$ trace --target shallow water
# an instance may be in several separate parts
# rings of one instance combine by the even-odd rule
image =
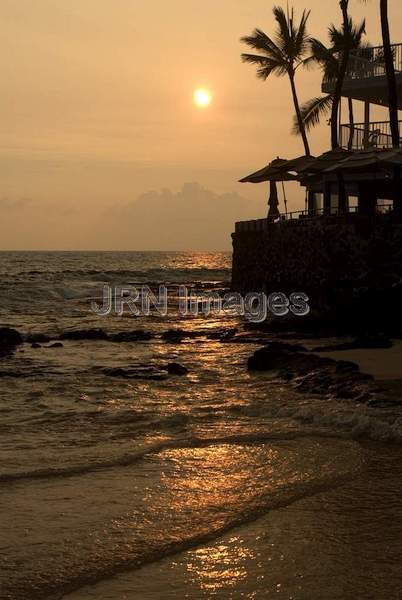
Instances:
[[[359,449],[364,454],[364,464],[359,472],[339,485],[271,511],[256,521],[234,529],[217,540],[136,570],[121,574],[93,586],[84,587],[68,596],[64,600],[91,600],[98,597],[104,600],[159,600],[162,591],[165,599],[186,598],[228,600],[277,598],[281,600],[307,600],[324,598],[328,600],[397,600],[401,597],[402,575],[400,567],[402,559],[402,547],[401,448],[376,445]]]
[[[2,509],[1,597],[16,600],[57,597],[128,569],[134,578],[112,580],[118,586],[82,589],[83,598],[156,598],[165,585],[179,596],[196,599],[212,593],[208,583],[216,570],[217,581],[237,551],[245,554],[238,567],[240,573],[250,568],[253,576],[245,588],[227,572],[227,584],[212,590],[218,598],[261,597],[274,584],[260,578],[267,569],[265,562],[254,572],[248,549],[231,541],[229,530],[267,515],[280,514],[279,506],[299,506],[295,501],[349,484],[369,469],[371,453],[358,442],[385,440],[398,444],[402,438],[402,416],[394,409],[373,409],[350,402],[303,396],[269,374],[251,374],[246,371],[246,360],[258,345],[222,342],[209,335],[223,328],[241,327],[245,324],[229,316],[192,317],[180,318],[173,306],[177,284],[186,284],[198,290],[226,290],[231,275],[229,254],[165,253],[4,253],[0,255],[0,322],[26,334],[46,333],[53,337],[72,329],[101,328],[109,333],[144,329],[152,334],[150,341],[123,343],[63,340],[63,348],[20,346],[14,355],[0,359],[0,501]],[[167,317],[97,316],[90,309],[91,298],[98,297],[104,284],[120,285],[148,283],[152,288],[166,282],[172,291],[172,304]],[[166,330],[178,327],[200,335],[169,343],[160,337]],[[187,366],[188,374],[180,378],[160,370],[173,360]],[[112,378],[106,370],[116,367],[142,374],[139,379]],[[134,568],[191,548],[198,548],[168,561],[133,573]],[[215,539],[226,540],[228,557],[213,550],[219,542],[204,546]],[[255,523],[240,531],[250,541],[249,532],[265,530]],[[399,516],[397,484],[390,493]],[[197,573],[199,559],[209,573]],[[283,563],[281,586],[287,571]],[[136,596],[137,584],[144,591]],[[275,573],[282,572],[279,560]],[[252,545],[251,553],[261,552]]]

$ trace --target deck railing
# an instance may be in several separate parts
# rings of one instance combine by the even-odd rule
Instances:
[[[357,216],[359,212],[358,206],[349,206],[347,212],[340,211],[338,207],[331,207],[329,211],[320,208],[313,211],[306,210],[289,212],[281,215],[274,221],[266,219],[261,219],[237,222],[235,225],[235,233],[247,233],[268,231],[270,227],[283,224],[290,225],[303,225],[315,219],[325,217],[337,217],[344,218]],[[382,204],[377,207],[376,214],[381,215],[392,213],[393,209],[392,204]]]
[[[381,77],[386,75],[384,54],[384,46],[377,46],[360,49],[352,52],[349,59],[348,69],[346,75],[346,80],[355,80],[366,79],[376,77]],[[396,72],[402,72],[402,44],[392,44],[392,51],[394,62],[394,67]],[[327,80],[326,83],[332,83],[332,80]]]
[[[348,148],[352,131],[353,130],[351,149],[354,150],[359,150],[372,147],[379,148],[392,148],[392,138],[390,125],[389,121],[378,121],[374,122],[370,122],[366,128],[365,123],[357,123],[352,126],[349,124],[342,124],[340,127],[340,143],[343,148]],[[399,121],[400,131],[402,131],[402,121]]]

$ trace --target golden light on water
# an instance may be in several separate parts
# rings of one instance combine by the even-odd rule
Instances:
[[[193,97],[195,105],[200,108],[206,108],[211,104],[212,100],[212,95],[210,91],[208,89],[204,88],[199,88],[194,91]]]

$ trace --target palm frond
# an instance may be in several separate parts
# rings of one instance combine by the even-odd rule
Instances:
[[[326,47],[319,39],[312,38],[310,41],[311,52],[311,56],[312,60],[319,64],[324,73],[324,77],[329,78],[336,77],[338,73],[339,69],[339,60],[336,54],[333,49]]]
[[[366,32],[366,24],[364,19],[360,24],[354,24],[353,20],[349,18],[347,30],[345,32],[344,26],[337,28],[334,24],[330,25],[328,32],[331,45],[335,52],[342,52],[348,46],[350,50],[357,49],[361,45],[362,39]]]
[[[276,56],[274,57],[279,60],[284,58],[280,49],[270,37],[264,32],[260,29],[256,28],[250,36],[245,36],[241,38],[241,42],[245,43],[251,48],[258,51],[262,52],[270,57]]]
[[[290,19],[286,16],[284,11],[282,7],[278,6],[274,6],[273,11],[274,16],[277,23],[276,38],[276,44],[281,50],[283,54],[290,57],[293,51],[293,45],[291,33],[289,25],[290,25],[289,21]]]
[[[295,41],[297,53],[298,53],[298,57],[302,56],[307,49],[309,44],[309,39],[307,35],[307,22],[311,12],[310,10],[304,10],[301,19],[296,37],[296,41]]]
[[[273,11],[275,19],[277,23],[276,38],[276,44],[285,56],[286,55],[291,62],[298,61],[308,48],[307,23],[311,11],[303,11],[299,24],[295,22],[294,10],[293,8],[285,14],[283,8],[279,6],[274,6]]]
[[[321,117],[329,114],[332,106],[333,96],[334,95],[331,94],[320,97],[315,97],[305,102],[300,108],[303,125],[307,131],[319,124]],[[296,114],[294,118],[292,133],[299,136],[301,133],[299,124]]]
[[[244,53],[240,55],[243,62],[253,64],[257,66],[257,77],[264,80],[267,79],[270,74],[275,72],[279,76],[284,76],[287,72],[287,65],[265,56]]]

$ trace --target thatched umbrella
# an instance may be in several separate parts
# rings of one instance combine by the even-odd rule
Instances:
[[[287,172],[284,166],[289,162],[286,160],[278,157],[266,166],[258,171],[240,180],[241,183],[259,183],[269,181],[270,183],[270,190],[268,204],[269,208],[268,215],[268,220],[276,220],[280,215],[278,207],[279,201],[278,202],[277,182],[282,182],[282,186],[284,198],[285,210],[287,214],[287,201],[283,181],[293,181],[297,180],[297,176]]]
[[[305,175],[319,173],[338,163],[349,156],[353,154],[351,151],[345,150],[341,148],[336,148],[336,149],[328,151],[308,162],[299,170],[299,174]]]
[[[356,151],[330,165],[324,171],[328,173],[343,172],[357,172],[370,170],[371,172],[377,170],[391,170],[402,167],[402,151],[398,149],[385,149],[372,148]]]

